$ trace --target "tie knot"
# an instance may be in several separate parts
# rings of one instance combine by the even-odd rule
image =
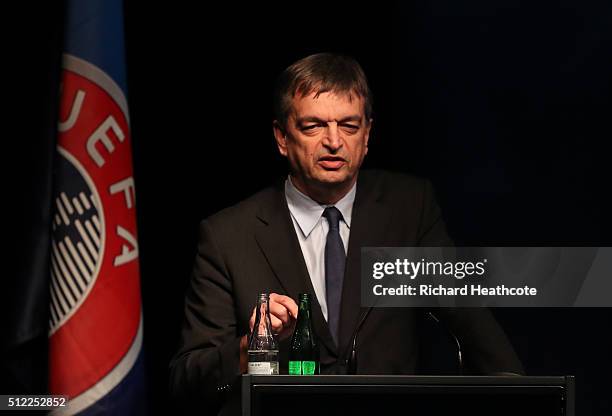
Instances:
[[[324,210],[323,215],[327,220],[329,224],[330,229],[337,230],[339,229],[339,223],[342,218],[342,214],[341,213],[336,207],[332,206],[328,207]]]

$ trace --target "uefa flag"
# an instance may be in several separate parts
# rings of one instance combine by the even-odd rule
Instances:
[[[66,35],[63,58],[57,149],[54,174],[53,214],[52,218],[49,359],[49,393],[68,395],[68,406],[57,410],[53,414],[138,414],[144,411],[144,382],[142,349],[143,325],[140,294],[139,265],[131,143],[126,92],[126,80],[123,31],[123,6],[121,0],[76,0],[67,2]]]

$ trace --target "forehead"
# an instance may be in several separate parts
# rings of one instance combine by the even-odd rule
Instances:
[[[359,95],[353,92],[341,93],[327,92],[321,93],[313,92],[304,96],[297,94],[292,99],[292,113],[295,118],[308,117],[315,117],[323,119],[335,119],[358,115],[364,118],[364,99]]]

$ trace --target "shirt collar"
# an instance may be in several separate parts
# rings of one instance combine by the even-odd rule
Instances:
[[[325,208],[333,205],[324,205],[320,204],[298,190],[293,184],[289,176],[285,182],[285,194],[289,210],[296,221],[305,237],[308,237],[320,219]],[[356,189],[356,182],[349,192],[334,205],[341,213],[345,224],[350,228],[353,204],[355,199]]]

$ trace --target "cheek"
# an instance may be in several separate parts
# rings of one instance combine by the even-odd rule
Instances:
[[[317,144],[315,143],[306,143],[301,146],[300,151],[300,156],[304,159],[308,160],[309,161],[314,160],[314,159],[318,152]]]
[[[297,163],[303,166],[311,165],[313,164],[317,154],[317,149],[316,144],[306,143],[297,143],[291,147],[289,154],[291,159]]]
[[[360,139],[354,142],[350,148],[350,153],[353,159],[356,160],[360,160],[367,152],[367,146],[364,139],[360,137]]]

